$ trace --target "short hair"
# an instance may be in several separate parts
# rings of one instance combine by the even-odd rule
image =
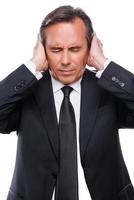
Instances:
[[[45,29],[49,26],[53,24],[59,23],[62,22],[71,22],[76,18],[78,17],[79,18],[84,22],[86,28],[86,32],[88,45],[89,49],[91,47],[91,43],[93,36],[93,32],[94,34],[92,23],[88,15],[80,8],[73,8],[72,6],[66,5],[68,6],[61,6],[57,8],[48,14],[44,19],[41,25],[40,30],[40,35],[43,45],[45,45]]]

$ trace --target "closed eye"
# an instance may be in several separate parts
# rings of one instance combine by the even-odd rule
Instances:
[[[55,53],[62,51],[62,48],[51,48],[51,51]]]
[[[75,46],[77,47],[71,47],[70,46],[69,51],[74,52],[79,52],[81,48],[80,46]],[[57,53],[62,51],[63,49],[64,48],[56,47],[52,47],[51,50],[52,52]]]
[[[72,47],[68,49],[73,52],[77,52],[80,51],[81,47]]]

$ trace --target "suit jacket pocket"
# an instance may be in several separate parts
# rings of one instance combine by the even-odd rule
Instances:
[[[134,198],[134,189],[132,184],[131,183],[127,185],[119,192],[119,199],[122,200],[133,200]]]
[[[8,195],[7,200],[24,200],[22,196],[19,194],[10,189]]]

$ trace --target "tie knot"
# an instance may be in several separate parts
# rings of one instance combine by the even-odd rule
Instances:
[[[68,86],[63,86],[65,87],[61,88],[64,94],[64,97],[69,97],[70,94],[73,89],[72,87]]]

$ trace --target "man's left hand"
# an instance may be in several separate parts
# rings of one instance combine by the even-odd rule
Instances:
[[[87,62],[87,65],[91,66],[97,69],[98,70],[103,70],[104,68],[104,64],[107,59],[104,55],[101,41],[97,38],[96,34],[94,34],[92,41],[90,50]]]

